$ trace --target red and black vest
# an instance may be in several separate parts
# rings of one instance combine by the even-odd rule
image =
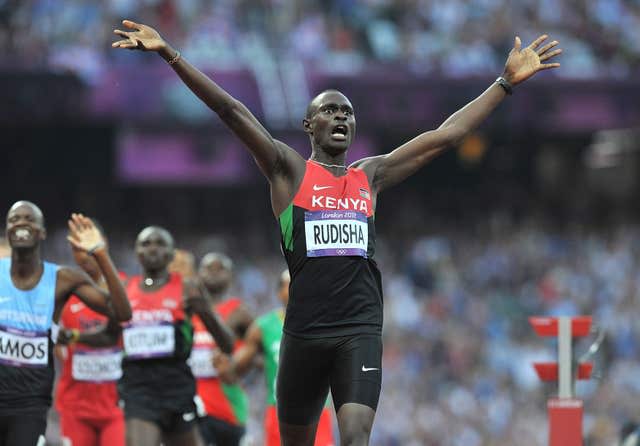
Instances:
[[[382,291],[380,274],[373,258],[375,253],[375,236],[374,215],[371,189],[365,172],[357,168],[349,168],[344,176],[336,177],[328,170],[312,161],[307,161],[305,176],[292,202],[279,217],[283,250],[291,275],[290,295],[283,331],[297,336],[308,337],[326,337],[365,333],[381,334],[382,325]]]

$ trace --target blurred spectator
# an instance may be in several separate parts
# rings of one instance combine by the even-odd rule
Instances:
[[[111,31],[125,17],[154,26],[198,65],[223,69],[248,63],[239,49],[247,41],[258,39],[265,45],[259,57],[284,60],[292,56],[307,62],[315,69],[357,74],[371,65],[400,64],[418,73],[435,73],[455,77],[490,74],[495,75],[500,69],[517,33],[526,41],[542,33],[547,33],[561,42],[565,52],[562,59],[563,69],[556,74],[573,78],[624,77],[638,71],[640,56],[640,3],[636,1],[606,0],[578,0],[570,3],[557,0],[511,2],[506,0],[350,0],[304,1],[282,0],[206,1],[149,0],[143,1],[119,0],[68,0],[63,5],[51,0],[6,0],[0,3],[0,45],[6,66],[75,71],[89,83],[98,81],[102,72],[113,59],[126,57],[110,50]],[[146,63],[138,58],[133,63]]]

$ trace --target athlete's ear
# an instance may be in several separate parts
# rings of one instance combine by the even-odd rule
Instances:
[[[303,119],[303,126],[305,133],[312,134],[313,132],[311,123],[309,119],[308,118],[304,118],[306,119]]]
[[[46,228],[43,227],[40,233],[40,240],[42,241],[46,239],[47,235],[47,233]]]

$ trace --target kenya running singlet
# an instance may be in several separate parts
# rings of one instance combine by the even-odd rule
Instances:
[[[58,266],[47,262],[43,262],[43,273],[37,285],[29,290],[21,290],[15,287],[12,281],[10,272],[11,258],[0,259],[0,416],[8,416],[39,412],[50,406],[54,372],[52,352],[54,340],[57,336],[57,327],[52,320],[55,303],[55,291]]]
[[[194,344],[189,363],[193,373],[196,378],[197,392],[203,404],[206,415],[239,426],[245,426],[248,413],[248,399],[246,393],[239,384],[228,385],[221,382],[212,361],[213,353],[216,343],[198,316],[194,316],[192,320],[194,328]],[[241,305],[240,299],[232,298],[216,304],[216,311],[225,322],[233,311]],[[239,347],[237,342],[235,348]]]
[[[292,202],[279,217],[283,250],[291,275],[290,295],[284,326],[284,332],[301,337],[329,337],[364,333],[381,334],[382,322],[382,290],[380,274],[373,258],[375,250],[375,229],[370,187],[365,172],[357,168],[349,168],[344,176],[337,177],[323,167],[311,161],[307,161],[305,176]]]
[[[123,341],[125,356],[122,364],[123,374],[118,388],[125,404],[134,403],[138,406],[148,407],[157,410],[168,410],[172,411],[191,410],[195,393],[195,381],[190,369],[186,362],[190,354],[193,340],[193,330],[190,320],[186,315],[183,303],[183,284],[181,276],[177,274],[171,274],[168,283],[159,289],[152,291],[144,291],[140,288],[142,277],[138,276],[132,277],[127,286],[127,293],[132,309],[132,320],[123,326]]]
[[[121,411],[118,406],[118,397],[116,382],[122,375],[121,363],[122,359],[122,348],[118,346],[102,348],[94,348],[80,344],[66,346],[67,352],[56,390],[56,408],[61,412],[71,412],[75,417],[86,418],[109,418],[122,415]],[[60,320],[61,326],[67,329],[77,329],[83,332],[89,330],[95,329],[107,323],[107,317],[99,314],[89,308],[75,296],[72,296],[64,307]]]

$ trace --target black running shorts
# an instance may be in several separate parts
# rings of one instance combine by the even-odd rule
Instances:
[[[38,414],[13,415],[9,416],[0,416],[0,446],[45,446],[45,434],[47,422],[47,413],[45,409],[42,413]]]
[[[197,422],[197,416],[195,404],[189,409],[177,411],[156,408],[148,406],[127,402],[124,406],[124,410],[125,420],[134,419],[138,419],[154,423],[164,434],[180,434],[192,430]]]
[[[199,419],[199,429],[206,446],[239,446],[246,430],[245,427],[231,424],[219,419],[208,416],[206,416]]]
[[[288,424],[307,425],[317,422],[324,406],[330,388],[336,412],[346,403],[358,403],[376,410],[381,388],[381,377],[382,341],[380,335],[364,334],[325,338],[300,338],[284,333],[280,348],[280,358],[276,389],[278,416],[280,421]]]

